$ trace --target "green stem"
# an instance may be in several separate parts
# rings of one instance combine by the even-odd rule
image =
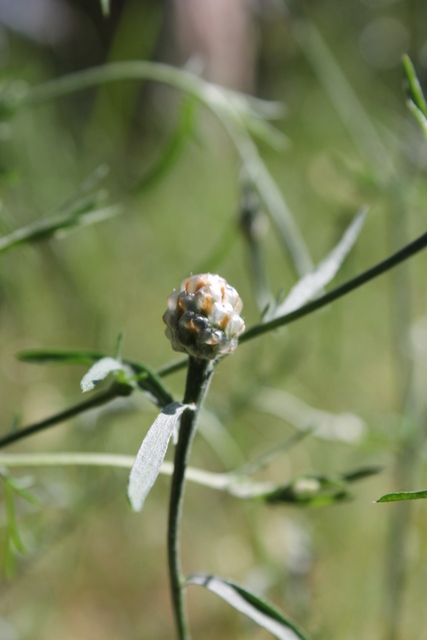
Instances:
[[[180,543],[179,528],[182,512],[186,468],[188,463],[192,441],[196,430],[198,414],[204,398],[206,394],[213,371],[213,363],[206,360],[190,357],[189,362],[184,400],[185,404],[195,404],[197,408],[187,410],[182,415],[178,441],[175,452],[174,467],[171,486],[168,529],[168,555],[171,593],[177,632],[179,640],[189,640],[189,635],[186,612],[183,597],[183,583],[180,560]]]
[[[256,325],[245,331],[239,339],[240,344],[277,328],[284,326],[305,316],[327,305],[379,276],[403,262],[427,247],[427,232],[415,240],[404,247],[386,259],[322,296],[307,304],[289,313],[267,322]]]
[[[62,453],[22,453],[14,454],[0,453],[0,468],[52,467],[78,466],[131,469],[135,459],[135,455],[128,455],[101,453],[60,452]],[[188,481],[219,491],[227,491],[236,479],[234,473],[216,473],[190,467],[187,467],[185,476]],[[160,474],[172,476],[174,467],[172,463],[164,460],[160,469]]]
[[[32,435],[71,418],[81,413],[96,407],[101,406],[120,396],[124,396],[128,395],[132,392],[132,388],[128,385],[123,385],[115,382],[110,388],[103,392],[62,412],[56,414],[42,421],[21,429],[19,431],[13,432],[0,439],[0,449],[5,447],[17,441]]]

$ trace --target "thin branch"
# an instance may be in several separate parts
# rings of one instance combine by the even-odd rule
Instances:
[[[56,414],[42,421],[13,432],[0,439],[0,449],[20,440],[30,436],[69,419],[77,415],[86,411],[105,404],[119,397],[128,395],[132,390],[131,386],[114,383],[110,388],[103,392],[93,396],[93,397],[70,408],[62,412]]]
[[[160,367],[156,371],[157,375],[161,377],[165,377],[185,368],[188,366],[188,356],[187,356],[179,360],[176,360],[170,363],[168,363]]]
[[[77,466],[122,468],[131,469],[136,456],[100,453],[67,452],[67,453],[6,454],[0,453],[0,467],[11,468]],[[185,477],[191,482],[218,490],[226,490],[234,478],[231,474],[209,472],[204,470],[191,467],[187,467]],[[162,475],[172,476],[174,467],[172,462],[163,462],[160,469]]]
[[[393,268],[427,247],[427,232],[388,258],[317,299],[290,313],[286,314],[268,322],[254,326],[249,329],[240,337],[239,342],[243,343],[279,327],[286,325],[308,315],[356,289],[366,283],[372,280]]]

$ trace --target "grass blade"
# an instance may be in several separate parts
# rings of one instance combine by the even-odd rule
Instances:
[[[7,478],[4,478],[4,491],[6,512],[10,541],[17,550],[22,553],[26,553],[26,549],[19,532],[16,519],[14,499],[14,491],[8,482]]]
[[[319,30],[314,23],[306,19],[302,22],[296,23],[293,32],[301,51],[306,57],[341,121],[351,137],[355,146],[366,160],[371,162],[374,166],[378,175],[383,177],[392,175],[396,173],[392,160],[368,113],[365,109]]]
[[[198,103],[193,96],[189,96],[183,101],[177,126],[154,164],[141,179],[135,188],[137,192],[148,189],[156,184],[167,175],[176,164],[184,151],[186,144],[193,134],[195,125]]]
[[[407,104],[408,108],[411,112],[417,121],[425,137],[427,138],[427,119],[423,112],[410,100],[407,100]]]
[[[7,235],[0,238],[0,254],[22,244],[29,243],[33,243],[48,239],[60,232],[76,227],[86,226],[92,224],[108,219],[116,215],[120,212],[120,208],[116,206],[93,209],[92,204],[80,205],[71,211],[63,214],[56,214],[50,217],[42,219],[14,231]]]
[[[412,102],[422,113],[427,118],[427,107],[424,95],[412,62],[408,55],[404,54],[402,57],[402,63],[404,78],[404,87],[407,99],[407,100]]]

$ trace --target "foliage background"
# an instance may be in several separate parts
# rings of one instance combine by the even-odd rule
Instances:
[[[376,505],[372,502],[387,491],[426,487],[425,406],[425,254],[402,267],[289,328],[244,345],[218,368],[207,403],[235,442],[235,450],[220,436],[229,458],[221,461],[203,436],[196,440],[191,465],[217,471],[258,454],[294,433],[291,424],[255,409],[256,394],[265,387],[283,390],[326,412],[359,414],[367,424],[365,436],[355,445],[312,437],[278,459],[263,477],[285,481],[303,471],[338,472],[369,464],[383,465],[384,473],[356,487],[352,503],[314,510],[245,503],[201,487],[188,486],[183,525],[184,566],[190,571],[204,570],[233,578],[267,595],[318,639],[427,637],[424,599],[427,554],[425,505]],[[247,327],[259,320],[249,274],[247,247],[239,228],[240,187],[238,158],[224,132],[211,115],[199,107],[195,129],[175,164],[159,180],[136,189],[174,131],[182,98],[166,87],[125,82],[71,96],[46,106],[25,110],[1,121],[1,223],[4,233],[50,214],[100,164],[111,168],[105,183],[111,202],[123,202],[123,213],[114,219],[1,256],[0,287],[0,398],[4,433],[18,412],[22,425],[32,423],[79,400],[80,368],[33,368],[14,359],[17,352],[30,346],[112,350],[119,330],[125,330],[123,354],[156,367],[173,358],[160,321],[166,297],[184,276],[208,268],[221,274],[242,294]],[[253,71],[233,79],[234,86],[286,104],[286,116],[276,124],[290,139],[283,154],[261,145],[262,155],[284,194],[316,263],[330,250],[360,206],[370,204],[368,219],[360,239],[338,277],[343,280],[371,265],[426,229],[426,146],[406,107],[401,85],[400,54],[410,53],[423,84],[427,79],[427,5],[409,0],[322,1],[293,3],[252,3],[246,72],[254,60]],[[170,639],[173,632],[167,580],[165,539],[168,479],[159,478],[140,516],[130,512],[125,495],[126,471],[53,469],[31,473],[41,508],[17,502],[18,519],[29,554],[18,558],[13,579],[2,573],[0,636],[5,639]],[[105,61],[151,58],[179,65],[187,60],[193,44],[179,36],[171,3],[113,0],[110,18],[103,19],[98,2],[39,2],[32,20],[21,2],[1,4],[0,60],[2,80],[21,79],[33,84]],[[55,428],[13,448],[18,451],[100,451],[135,454],[155,414],[143,398],[122,401]],[[398,169],[394,177],[385,176],[379,162],[360,151],[360,134],[352,117],[345,125],[312,60],[330,73],[317,49],[309,58],[313,39],[302,42],[300,28],[317,27]],[[188,591],[193,637],[267,638],[211,594]],[[274,292],[291,288],[295,278],[272,227],[262,240]],[[167,380],[177,398],[183,393],[183,373]],[[405,590],[393,568],[405,562]],[[206,73],[221,75],[221,66],[206,65]],[[2,549],[6,546],[4,526],[0,531]],[[215,258],[224,243],[232,248]],[[42,7],[53,10],[50,23]]]

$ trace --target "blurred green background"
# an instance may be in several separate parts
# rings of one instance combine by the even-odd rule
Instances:
[[[422,255],[308,318],[246,344],[218,367],[190,464],[217,472],[232,468],[286,439],[296,428],[289,411],[293,397],[324,412],[324,428],[275,461],[260,477],[284,483],[303,472],[337,473],[376,463],[384,472],[353,487],[354,500],[326,508],[271,506],[238,500],[206,488],[188,485],[182,534],[184,570],[210,572],[234,579],[269,597],[318,640],[427,638],[425,595],[427,571],[426,504],[373,504],[385,491],[427,488],[425,432],[427,377],[426,255]],[[168,295],[188,274],[206,270],[220,273],[242,294],[246,327],[259,322],[247,244],[239,224],[242,186],[240,161],[224,129],[203,106],[194,107],[194,123],[153,179],[149,179],[176,133],[184,98],[176,91],[155,83],[121,82],[1,116],[0,128],[0,225],[4,234],[52,214],[102,164],[111,170],[100,186],[108,192],[106,203],[123,205],[121,215],[50,240],[20,247],[0,256],[0,397],[3,434],[17,418],[25,426],[79,401],[83,367],[37,367],[16,361],[15,353],[28,348],[85,348],[113,352],[118,332],[125,331],[122,355],[158,367],[174,358],[161,321]],[[400,59],[403,52],[410,54],[422,85],[427,86],[427,4],[413,0],[283,1],[112,0],[110,17],[103,18],[98,1],[2,0],[0,7],[0,65],[2,90],[14,82],[36,84],[101,63],[142,58],[187,67],[209,80],[285,104],[285,115],[275,124],[288,138],[282,153],[260,142],[260,153],[281,190],[316,264],[328,253],[358,210],[368,203],[370,212],[359,240],[337,278],[340,282],[364,270],[426,230],[427,143],[405,106]],[[126,501],[127,471],[65,468],[13,473],[32,478],[31,491],[39,498],[39,508],[16,500],[17,519],[29,553],[17,556],[13,577],[6,570],[6,515],[1,511],[0,554],[3,558],[0,604],[1,640],[142,640],[174,638],[167,574],[165,540],[169,478],[160,477],[139,516],[131,512]],[[156,413],[142,394],[121,400],[13,446],[9,451],[89,451],[135,454]],[[269,638],[214,595],[190,586],[188,596],[193,638]],[[296,279],[274,227],[262,216],[261,247],[274,294],[288,291]],[[182,395],[185,375],[177,372],[166,381],[178,399]]]

